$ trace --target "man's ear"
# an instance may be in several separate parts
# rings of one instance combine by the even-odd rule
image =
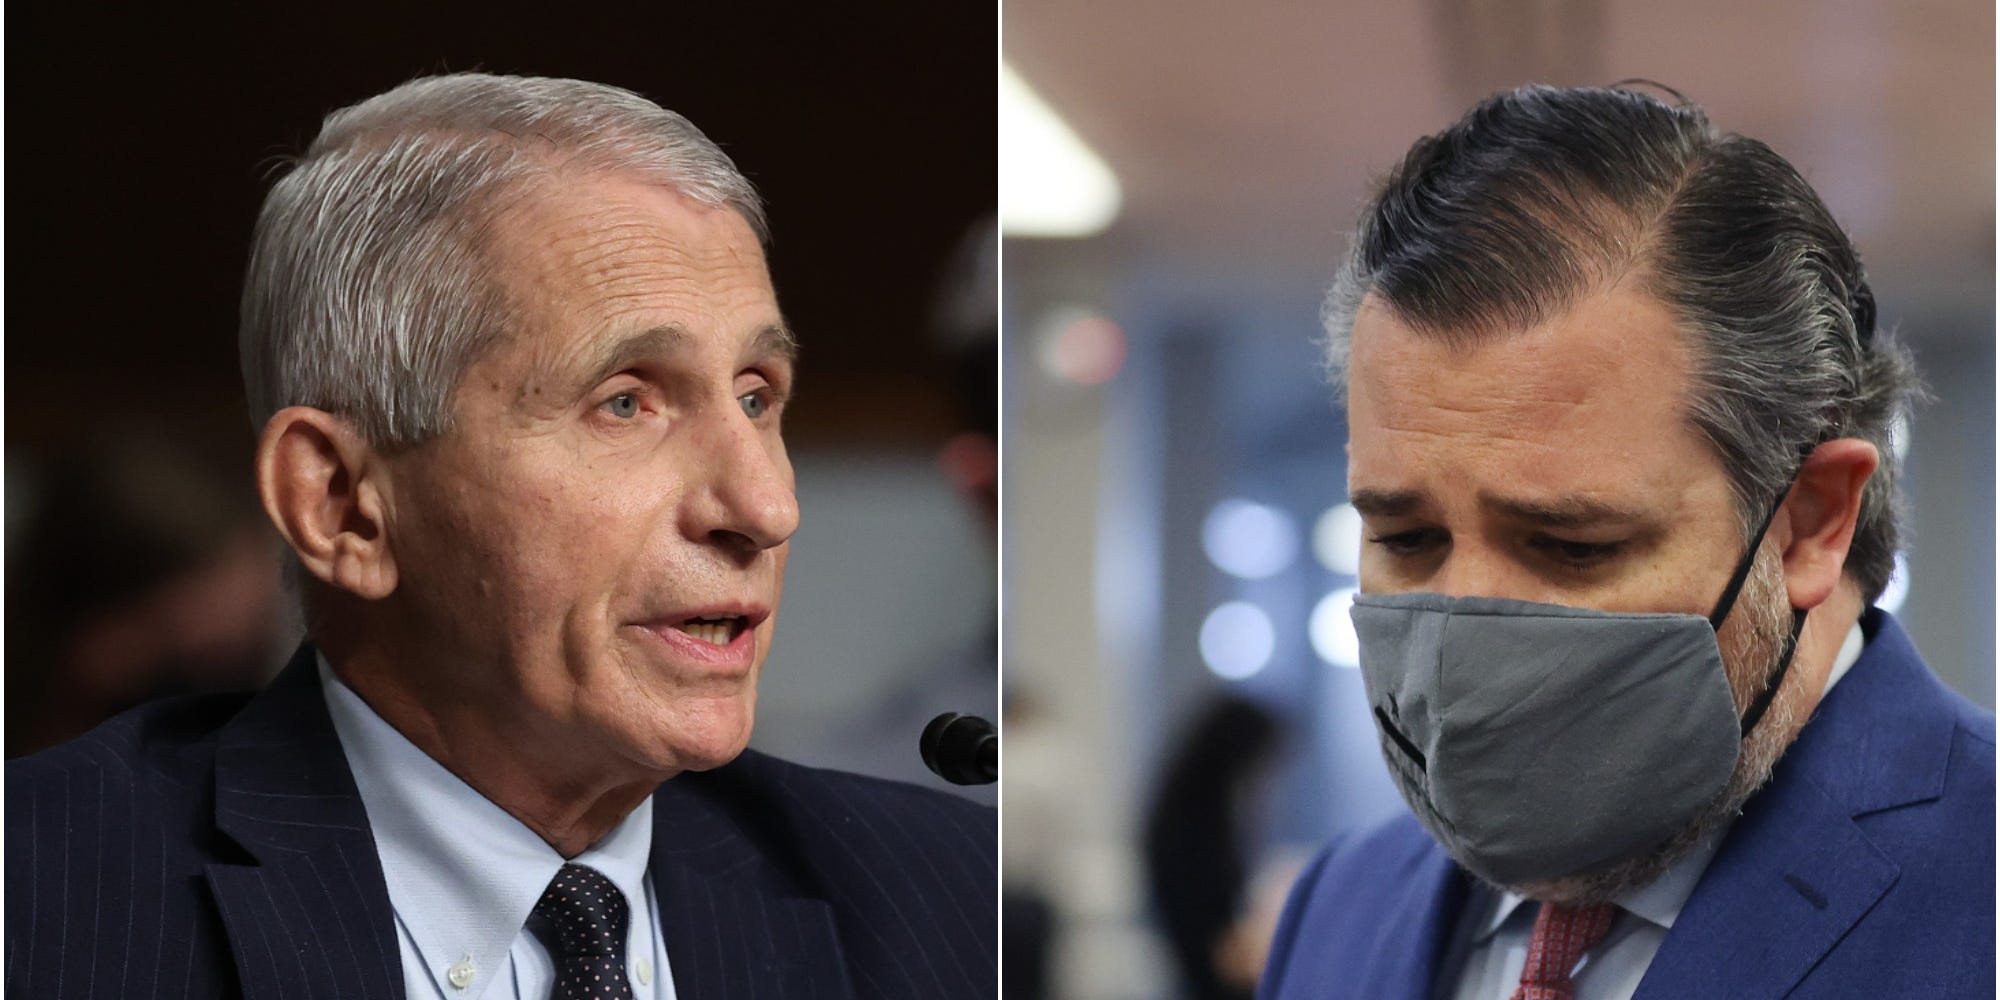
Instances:
[[[1864,486],[1881,461],[1876,448],[1864,439],[1844,438],[1822,443],[1807,457],[1782,508],[1785,579],[1791,606],[1808,610],[1826,601],[1840,581],[1843,567],[1858,520]]]
[[[382,477],[387,473],[378,453],[345,420],[311,407],[292,407],[279,411],[266,424],[258,442],[255,462],[258,491],[267,514],[308,573],[328,584],[367,599],[381,599],[394,591],[398,575],[385,524]]]

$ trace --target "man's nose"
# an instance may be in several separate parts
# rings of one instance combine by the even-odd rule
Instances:
[[[720,422],[705,443],[702,465],[706,468],[703,486],[688,510],[691,534],[749,554],[783,544],[797,529],[799,517],[792,472],[782,441],[740,414]]]
[[[1432,591],[1452,597],[1497,597],[1521,600],[1539,600],[1541,596],[1538,582],[1513,561],[1483,546],[1458,544],[1445,558],[1430,582]]]

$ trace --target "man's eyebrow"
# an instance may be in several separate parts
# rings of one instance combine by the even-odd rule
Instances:
[[[1405,516],[1424,505],[1423,497],[1418,492],[1403,490],[1385,490],[1365,488],[1352,492],[1349,501],[1358,512],[1366,516],[1383,517]]]
[[[594,386],[644,358],[675,354],[687,350],[692,337],[685,328],[669,324],[650,328],[616,339],[590,355],[588,360],[578,368],[585,373],[577,380],[582,388]]]
[[[1548,500],[1528,500],[1481,492],[1479,501],[1486,507],[1516,519],[1554,528],[1581,528],[1600,524],[1644,522],[1651,519],[1645,510],[1624,507],[1583,496],[1566,496]],[[1426,505],[1426,496],[1416,491],[1363,488],[1352,493],[1350,503],[1362,515],[1385,518],[1408,516]]]
[[[1576,495],[1544,500],[1532,500],[1504,497],[1482,492],[1480,498],[1482,504],[1518,520],[1555,528],[1581,528],[1610,523],[1629,523],[1650,520],[1647,512]]]
[[[582,373],[576,381],[581,388],[591,387],[644,359],[670,356],[687,350],[692,345],[693,335],[685,328],[675,324],[666,324],[645,329],[614,340],[590,354],[577,370]],[[775,356],[795,366],[798,353],[797,341],[790,329],[781,322],[761,328],[751,343],[753,352],[766,356]]]
[[[796,365],[799,353],[798,341],[790,328],[782,322],[769,325],[760,330],[751,345],[753,354],[765,356],[775,356],[791,365]]]

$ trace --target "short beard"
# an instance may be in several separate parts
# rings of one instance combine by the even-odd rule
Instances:
[[[1742,742],[1737,763],[1725,787],[1680,831],[1652,851],[1596,871],[1547,880],[1497,887],[1524,897],[1566,904],[1612,902],[1631,890],[1653,882],[1705,840],[1733,822],[1749,799],[1765,784],[1799,728],[1801,699],[1786,695],[1797,687],[1788,683],[1773,699],[1752,734]],[[1774,545],[1761,548],[1724,628],[1723,659],[1739,716],[1768,684],[1791,632],[1793,615],[1785,591],[1781,557]],[[1801,674],[1796,670],[1787,671],[1788,682]]]

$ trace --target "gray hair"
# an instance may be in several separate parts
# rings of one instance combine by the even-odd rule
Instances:
[[[1875,305],[1858,254],[1818,197],[1792,166],[1762,142],[1714,130],[1700,108],[1619,89],[1532,86],[1493,96],[1446,130],[1417,142],[1364,210],[1351,250],[1322,307],[1329,376],[1344,392],[1352,325],[1363,300],[1371,295],[1422,334],[1460,343],[1524,328],[1556,314],[1583,293],[1629,272],[1678,315],[1696,355],[1686,413],[1723,460],[1746,542],[1815,444],[1842,436],[1874,443],[1883,462],[1867,483],[1845,569],[1868,602],[1879,596],[1893,571],[1901,513],[1893,435],[1921,390],[1910,354],[1892,338],[1875,330]]]
[[[315,140],[271,191],[258,218],[242,302],[239,346],[250,415],[258,428],[283,407],[306,405],[341,415],[377,446],[414,445],[449,429],[451,395],[464,371],[507,331],[510,304],[493,276],[487,247],[495,219],[513,199],[540,191],[559,175],[615,171],[668,187],[699,203],[737,210],[764,243],[769,236],[758,195],[725,154],[689,121],[627,90],[577,80],[459,74],[418,79],[328,116]]]

